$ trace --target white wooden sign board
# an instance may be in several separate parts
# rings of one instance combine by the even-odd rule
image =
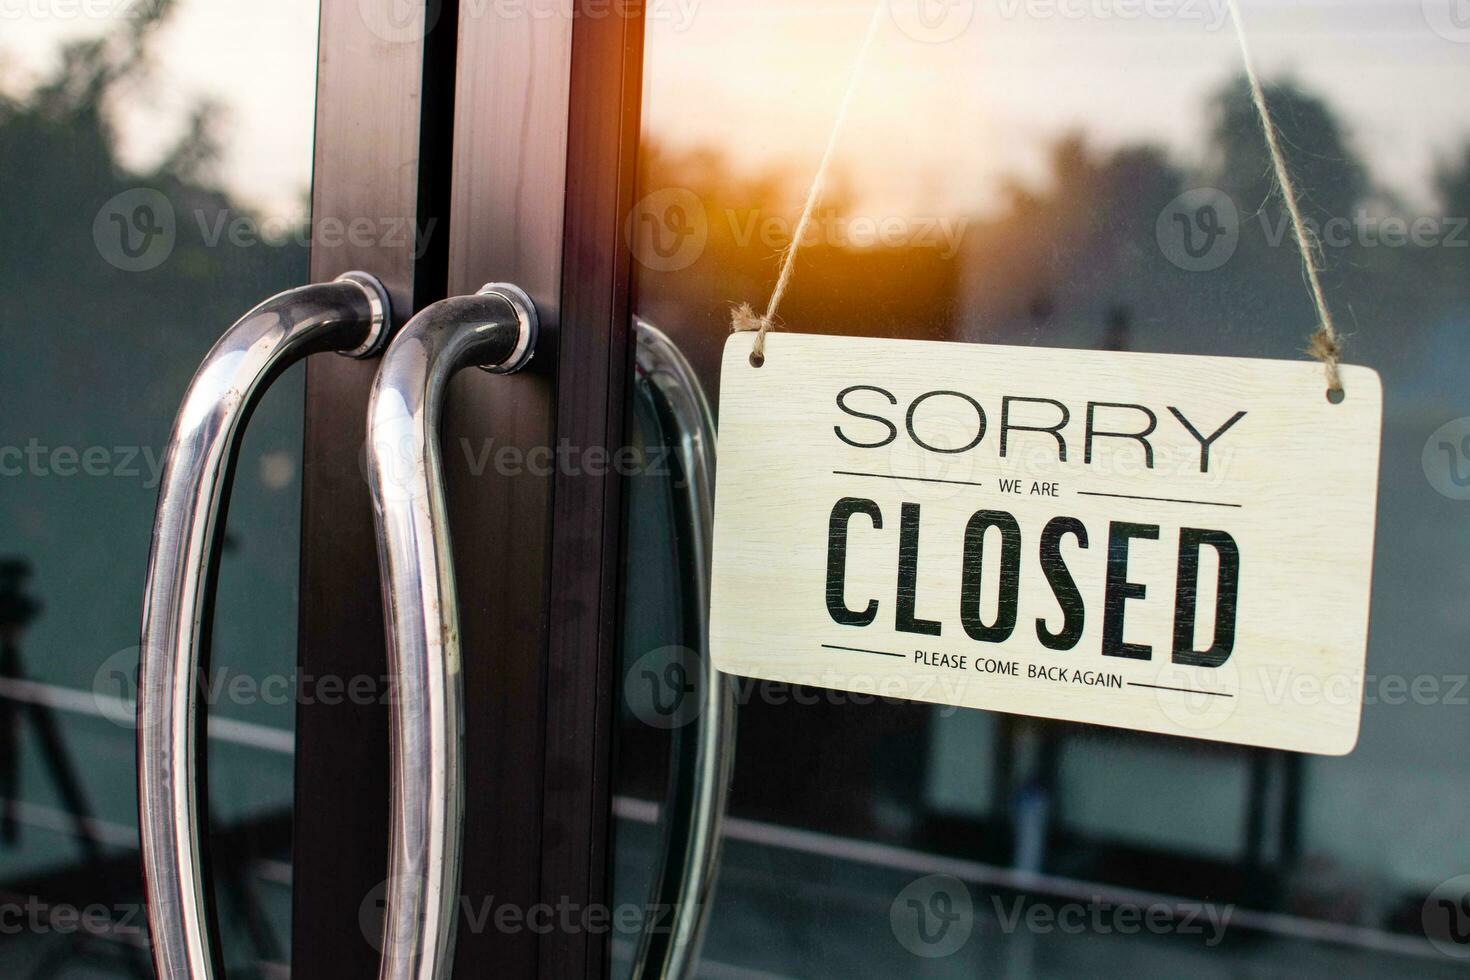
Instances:
[[[762,368],[749,365],[752,334],[733,334],[725,349],[721,380],[711,634],[715,665],[734,675],[854,692],[1307,752],[1345,755],[1358,737],[1364,675],[1381,427],[1382,383],[1371,368],[1343,367],[1345,400],[1331,404],[1317,362],[1085,351],[772,333]]]

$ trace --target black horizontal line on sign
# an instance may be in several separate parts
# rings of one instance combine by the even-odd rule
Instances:
[[[849,475],[853,476],[935,483],[980,487],[984,485],[978,482],[906,476],[889,474],[882,474],[852,471],[833,470],[834,475]]]
[[[1239,504],[1177,498],[1170,498],[1124,494],[1082,491],[1078,491],[1079,495],[1162,502],[1167,502],[1231,508],[1242,508],[1244,505]]]
[[[859,648],[826,644],[821,644],[822,647],[828,649],[863,653],[898,658],[906,659],[906,655],[902,654]]]
[[[1168,690],[1183,693],[1198,694],[1211,696],[1231,698],[1235,696],[1234,694],[1219,692],[1214,692],[1162,685],[1151,684],[1140,682],[1127,682],[1131,686],[1135,686],[1160,690]]]

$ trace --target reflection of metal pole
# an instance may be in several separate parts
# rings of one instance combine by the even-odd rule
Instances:
[[[637,364],[641,390],[654,407],[675,464],[674,512],[685,599],[682,617],[687,646],[700,654],[704,682],[695,688],[703,701],[694,722],[674,729],[671,751],[669,787],[663,813],[662,863],[655,879],[652,901],[656,914],[644,930],[631,975],[637,980],[680,980],[694,976],[717,875],[723,822],[734,764],[736,709],[733,687],[728,677],[715,670],[709,656],[708,615],[716,434],[710,409],[692,367],[669,338],[646,322],[638,321],[637,329]]]
[[[1295,870],[1300,855],[1303,811],[1304,807],[1305,757],[1299,753],[1285,753],[1282,758],[1283,776],[1283,796],[1281,820],[1280,872],[1284,880],[1289,880]]]
[[[1270,890],[1264,880],[1266,872],[1266,846],[1268,815],[1268,799],[1270,783],[1270,751],[1262,748],[1247,749],[1248,783],[1243,864],[1247,874],[1245,893],[1250,904],[1260,908],[1268,908],[1267,899]]]
[[[39,613],[41,605],[23,592],[21,586],[32,570],[25,560],[12,559],[0,562],[0,678],[12,681],[21,677],[19,635]],[[3,811],[0,815],[0,841],[7,845],[14,845],[19,839],[19,827],[15,812],[19,794],[19,733],[20,716],[15,702],[0,697],[0,796],[3,800]]]
[[[1103,348],[1112,351],[1125,351],[1131,348],[1131,316],[1128,308],[1123,305],[1113,305],[1107,312],[1105,320],[1106,329]]]
[[[0,802],[0,842],[7,846],[14,846],[19,841],[19,825],[16,818],[15,808],[19,793],[19,716],[15,702],[0,697]],[[12,632],[8,630],[0,640],[0,678],[8,681],[16,679],[20,674],[18,645]]]

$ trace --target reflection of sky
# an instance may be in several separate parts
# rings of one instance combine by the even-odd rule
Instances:
[[[955,39],[939,43],[918,42],[890,20],[884,24],[857,96],[836,163],[859,178],[860,187],[882,206],[976,209],[993,203],[999,174],[1037,175],[1046,145],[1067,129],[1083,130],[1102,145],[1142,141],[1165,144],[1181,162],[1195,163],[1208,122],[1200,107],[1241,65],[1230,21],[1208,30],[1224,0],[1159,0],[1193,16],[1129,20],[1026,15],[1027,10],[1142,8],[1140,0],[975,0],[973,19]],[[654,21],[648,52],[649,93],[645,117],[652,132],[672,144],[720,143],[745,166],[775,160],[808,174],[818,159],[872,5],[866,0],[706,0],[685,28],[673,17]],[[1450,43],[1430,29],[1422,6],[1460,0],[1245,0],[1242,7],[1258,65],[1268,80],[1287,71],[1328,100],[1379,180],[1417,205],[1429,204],[1429,179],[1438,160],[1469,140],[1470,43]],[[896,4],[935,3],[939,0],[892,0]]]
[[[994,202],[998,175],[1037,175],[1046,145],[1065,129],[1083,129],[1104,146],[1143,140],[1167,145],[1182,162],[1193,162],[1208,123],[1200,109],[1209,95],[1240,66],[1222,0],[973,0],[973,18],[954,40],[925,44],[902,32],[896,16],[885,21],[852,111],[837,163],[854,174],[859,191],[882,206],[973,211]],[[778,162],[806,175],[818,157],[872,5],[866,0],[651,0],[647,125],[662,142],[724,145],[743,166]],[[1244,11],[1258,61],[1268,77],[1290,71],[1332,104],[1380,181],[1421,207],[1430,205],[1428,182],[1436,161],[1470,139],[1470,113],[1464,108],[1470,43],[1451,43],[1430,30],[1424,10],[1466,0],[1244,0]],[[128,160],[145,162],[159,154],[192,98],[207,94],[230,107],[223,176],[230,189],[278,214],[298,212],[308,182],[314,101],[316,5],[305,0],[185,0],[157,46],[158,74],[125,111],[123,133]],[[17,62],[22,75],[46,66],[60,38],[99,31],[105,23],[79,18],[18,18],[7,15],[0,49]],[[1046,17],[1046,9],[1116,11],[1158,3],[1183,12],[1175,18]],[[891,0],[901,8],[942,0]],[[963,11],[972,0],[947,0]],[[48,0],[26,0],[39,11]],[[486,0],[471,9],[497,9]]]
[[[228,107],[220,131],[224,151],[219,176],[231,192],[274,215],[303,216],[310,182],[314,120],[318,10],[312,0],[180,0],[175,15],[154,41],[155,72],[147,85],[130,93],[126,105],[118,106],[122,155],[129,164],[144,167],[157,160],[179,135],[192,103],[204,96]],[[7,64],[0,76],[12,90],[54,67],[57,45],[72,38],[93,36],[114,26],[115,21],[66,14],[104,6],[89,0],[18,0],[0,4],[0,55]],[[142,9],[146,0],[116,1],[113,8]]]

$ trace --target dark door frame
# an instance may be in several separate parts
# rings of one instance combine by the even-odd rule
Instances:
[[[467,775],[462,891],[469,914],[460,919],[456,974],[600,978],[607,969],[606,909],[621,490],[608,459],[623,440],[625,388],[630,372],[630,256],[624,232],[635,184],[644,27],[642,5],[578,0],[576,16],[532,17],[529,5],[501,7],[483,0],[430,0],[427,36],[387,44],[363,21],[358,0],[323,0],[313,221],[387,216],[431,230],[421,255],[411,241],[395,247],[312,249],[312,278],[317,281],[358,266],[387,282],[401,319],[445,295],[472,293],[489,280],[514,282],[533,296],[544,332],[532,370],[510,378],[463,371],[450,386],[442,447],[461,608]],[[317,678],[367,679],[385,696],[386,666],[371,507],[359,461],[372,364],[317,357],[308,371],[304,476],[293,910],[293,970],[297,976],[372,976],[379,955],[361,926],[385,875],[388,822],[388,699],[311,697]],[[555,910],[550,929],[497,928],[493,910]]]
[[[362,909],[380,895],[386,872],[389,813],[388,675],[371,501],[362,464],[367,400],[378,362],[319,356],[308,362],[304,434],[293,845],[292,967],[295,977],[376,976],[379,952],[364,933]],[[312,214],[313,228],[372,220],[380,233],[369,235],[312,235],[311,280],[319,283],[351,269],[371,271],[389,288],[397,323],[445,295],[446,235],[456,22],[433,2],[423,36],[404,38],[368,21],[356,0],[321,0]]]

